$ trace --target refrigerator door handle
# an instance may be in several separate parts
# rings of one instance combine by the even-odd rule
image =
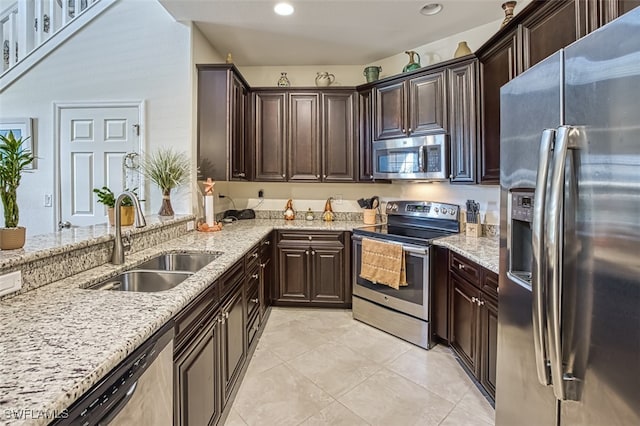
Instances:
[[[546,202],[549,166],[555,135],[555,129],[545,129],[542,134],[539,152],[539,160],[534,198],[534,204],[532,230],[532,248],[533,260],[531,281],[532,287],[532,321],[534,336],[534,345],[537,374],[539,382],[544,385],[551,385],[551,376],[547,344],[547,321],[545,313],[546,263],[543,248],[545,222],[544,218]]]
[[[549,203],[547,210],[544,245],[547,257],[546,262],[547,292],[546,298],[547,310],[546,308],[549,339],[549,355],[552,381],[555,397],[560,400],[574,399],[568,396],[565,382],[571,382],[572,378],[564,375],[562,339],[562,312],[561,308],[562,288],[562,272],[563,260],[561,240],[562,232],[562,221],[565,179],[565,169],[568,149],[576,147],[571,141],[575,142],[578,129],[568,126],[562,126],[557,129],[553,160],[551,166],[551,177]]]

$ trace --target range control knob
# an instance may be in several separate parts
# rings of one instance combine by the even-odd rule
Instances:
[[[456,214],[456,211],[453,209],[450,210],[450,215],[452,215],[452,216]]]
[[[435,213],[438,213],[439,212],[439,208],[437,207],[434,208]]]
[[[395,203],[394,202],[391,206],[391,210],[396,211],[398,210],[398,205]]]
[[[442,214],[446,214],[447,212],[447,208],[443,207],[441,210]]]

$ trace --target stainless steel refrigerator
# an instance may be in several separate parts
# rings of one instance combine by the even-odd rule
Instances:
[[[632,11],[541,62],[505,85],[501,92],[501,220],[496,409],[496,426],[640,425],[640,7]]]

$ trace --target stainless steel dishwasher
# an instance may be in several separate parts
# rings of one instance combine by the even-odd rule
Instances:
[[[151,337],[86,393],[68,409],[68,417],[55,423],[57,425],[110,425],[169,426],[173,424],[173,347],[174,325],[172,321]]]

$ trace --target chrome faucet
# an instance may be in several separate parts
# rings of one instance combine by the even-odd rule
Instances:
[[[140,228],[146,226],[146,221],[144,216],[138,199],[134,193],[130,191],[123,191],[117,198],[114,205],[115,223],[115,240],[111,263],[117,265],[123,264],[125,252],[129,250],[131,245],[131,237],[129,233],[123,237],[121,231],[121,212],[120,208],[124,198],[129,197],[133,203],[135,212],[134,225],[135,228]]]

